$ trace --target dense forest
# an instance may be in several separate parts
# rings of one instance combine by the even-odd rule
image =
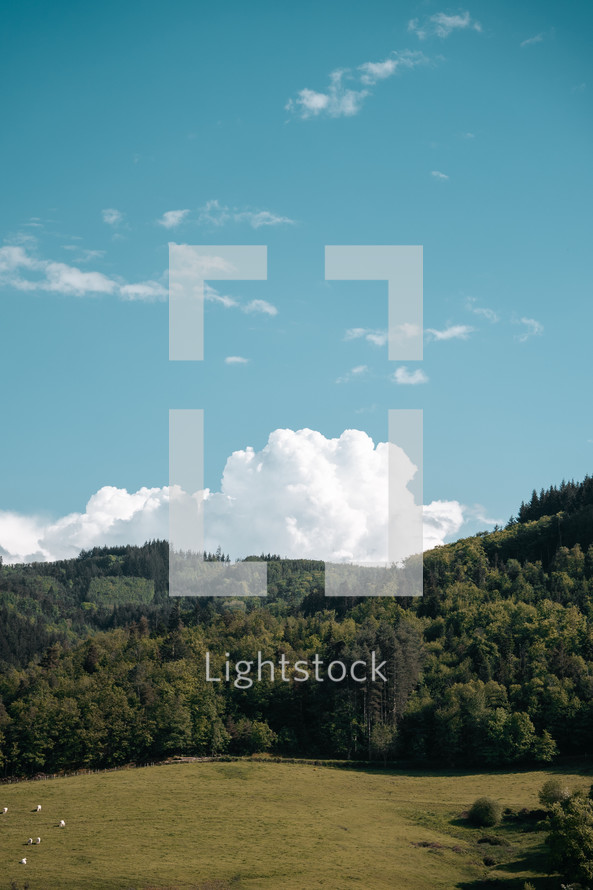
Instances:
[[[498,765],[545,762],[564,756],[590,757],[593,732],[593,478],[532,495],[505,527],[429,551],[424,556],[424,597],[416,598],[325,599],[323,563],[264,556],[268,563],[268,596],[264,599],[169,599],[167,590],[168,543],[156,540],[141,547],[101,548],[81,553],[78,559],[47,564],[0,566],[0,768],[5,775],[158,760],[173,754],[214,755],[267,751],[284,755],[361,759],[396,759],[428,765]],[[257,660],[257,652],[277,663],[283,653],[291,662],[319,655],[325,662],[369,660],[373,651],[386,663],[387,682],[297,682],[267,677],[247,689],[205,680],[205,652],[220,672],[227,652],[232,660]],[[207,558],[225,559],[220,552]]]

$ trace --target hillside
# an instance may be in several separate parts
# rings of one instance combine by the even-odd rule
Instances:
[[[417,599],[326,600],[323,594],[323,563],[269,557],[269,588],[266,600],[170,600],[167,595],[167,543],[154,541],[141,548],[98,549],[66,562],[0,568],[0,663],[0,760],[4,772],[21,774],[158,759],[176,753],[203,755],[268,751],[285,755],[407,761],[424,764],[493,766],[550,762],[559,756],[589,757],[593,725],[593,487],[589,479],[536,495],[506,527],[427,552],[424,559],[425,596]],[[387,681],[298,682],[264,679],[247,688],[205,680],[205,652],[211,652],[213,669],[222,671],[225,651],[233,661],[269,658],[341,660],[348,666],[358,660],[386,660]],[[537,515],[544,504],[563,508],[553,515]]]

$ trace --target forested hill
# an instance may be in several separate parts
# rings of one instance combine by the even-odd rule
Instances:
[[[137,547],[95,549],[67,562],[0,567],[0,766],[8,774],[156,759],[172,754],[248,753],[262,749],[288,755],[351,758],[400,758],[424,763],[495,765],[522,762],[546,762],[560,755],[590,756],[593,733],[593,482],[589,479],[537,494],[505,528],[459,541],[425,554],[425,596],[415,599],[326,600],[323,594],[323,563],[268,557],[269,590],[266,600],[172,600],[167,596],[168,545],[159,540]],[[346,664],[375,655],[387,663],[388,682],[289,682],[264,680],[247,689],[205,681],[204,655],[209,650],[219,670],[228,651],[232,660],[266,658],[343,660]]]
[[[542,489],[539,494],[534,490],[530,501],[527,505],[524,501],[519,510],[517,520],[523,522],[539,519],[543,516],[552,515],[563,512],[567,514],[580,514],[584,512],[590,517],[593,509],[593,477],[587,476],[582,483],[568,482],[563,481],[559,487],[553,486],[546,490]]]

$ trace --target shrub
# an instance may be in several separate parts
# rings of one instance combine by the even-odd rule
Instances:
[[[263,753],[273,745],[277,738],[275,733],[265,721],[252,721],[247,718],[242,718],[234,725],[232,733],[234,749],[240,754],[248,754]]]
[[[571,795],[571,791],[562,780],[558,778],[546,780],[539,793],[539,800],[541,804],[547,808],[551,808],[555,803],[562,803],[570,799]]]
[[[550,814],[550,833],[546,840],[550,853],[550,862],[552,869],[559,871],[564,877],[571,881],[579,881],[589,887],[593,882],[593,802],[576,794],[563,804],[557,803],[552,806]]]
[[[476,800],[472,805],[469,811],[468,816],[469,821],[473,824],[480,827],[487,827],[495,825],[500,821],[502,813],[502,806],[496,801],[490,798],[484,797]]]

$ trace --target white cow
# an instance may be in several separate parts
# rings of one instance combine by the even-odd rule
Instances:
[[[42,808],[41,805],[37,805],[36,810],[36,812],[40,812]]]
[[[36,844],[40,844],[41,842],[41,838],[39,837],[38,836],[35,842]]]
[[[31,838],[29,838],[27,843],[30,845],[33,844],[33,839]]]
[[[3,814],[6,814],[8,812],[8,808],[6,807],[4,807],[3,810]]]
[[[20,861],[20,864],[26,865],[27,864],[27,860],[26,858],[22,858]]]
[[[67,825],[66,824],[64,820],[60,820],[59,827],[63,828]]]

